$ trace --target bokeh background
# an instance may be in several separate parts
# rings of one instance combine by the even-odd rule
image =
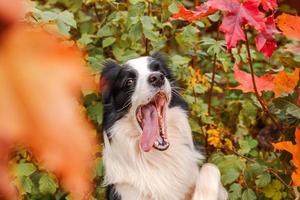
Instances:
[[[229,51],[223,34],[218,29],[225,13],[218,12],[191,22],[179,19],[173,20],[172,15],[178,12],[178,6],[183,5],[191,11],[203,1],[151,0],[40,0],[23,2],[0,0],[0,88],[3,94],[0,98],[0,148],[0,171],[0,199],[53,200],[89,199],[105,199],[105,189],[102,184],[103,176],[103,166],[101,158],[102,144],[102,115],[101,92],[98,85],[103,62],[107,59],[113,59],[120,62],[143,55],[148,55],[155,52],[163,52],[175,77],[178,81],[178,90],[188,103],[190,108],[190,121],[196,146],[207,156],[206,161],[212,162],[218,165],[222,174],[222,182],[228,190],[231,200],[250,200],[261,199],[284,200],[299,198],[299,192],[291,177],[297,167],[297,163],[292,163],[292,154],[276,151],[272,144],[283,141],[295,141],[295,131],[300,122],[299,93],[299,80],[300,54],[299,40],[291,39],[278,31],[275,37],[278,46],[271,57],[267,58],[255,49],[255,37],[258,32],[248,26],[244,27],[248,38],[255,76],[275,75],[282,71],[287,74],[283,82],[293,82],[288,91],[274,96],[274,91],[264,91],[261,96],[265,103],[267,112],[261,106],[253,92],[247,92],[235,89],[245,77],[235,74],[234,63],[239,63],[240,69],[249,74],[250,70],[246,42],[241,42]],[[297,15],[300,11],[300,2],[296,0],[279,0],[276,10],[267,12],[260,8],[265,15],[277,17],[283,13]],[[300,156],[299,146],[295,145],[295,156]]]

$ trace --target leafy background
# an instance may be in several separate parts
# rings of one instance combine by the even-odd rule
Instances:
[[[222,11],[190,22],[183,20],[170,20],[171,16],[179,11],[177,6],[182,5],[192,10],[202,2],[198,1],[154,0],[145,1],[139,0],[118,1],[106,0],[41,0],[28,2],[27,7],[26,23],[35,26],[41,26],[48,31],[58,33],[71,44],[76,44],[84,51],[85,58],[97,82],[104,60],[110,58],[122,62],[141,55],[147,55],[157,51],[165,53],[169,59],[169,64],[179,84],[179,91],[190,105],[190,121],[196,145],[207,155],[207,161],[217,164],[221,170],[223,183],[228,190],[230,199],[234,200],[241,199],[245,200],[264,199],[293,199],[299,194],[296,187],[292,187],[291,175],[295,168],[291,161],[291,155],[285,152],[279,152],[274,150],[272,143],[288,140],[293,141],[294,137],[295,127],[299,126],[300,116],[300,109],[297,103],[299,82],[290,91],[275,98],[272,91],[263,92],[262,97],[265,101],[269,112],[280,125],[280,130],[262,109],[254,93],[231,89],[239,85],[234,73],[234,63],[238,62],[246,72],[250,71],[248,64],[247,46],[245,42],[241,42],[228,52],[223,34],[217,30],[222,20]],[[15,166],[13,170],[17,184],[24,199],[50,199],[61,200],[72,198],[61,187],[57,177],[35,164],[34,159],[26,149],[20,149],[14,158]],[[300,43],[295,40],[290,40],[280,34],[276,34],[276,40],[279,46],[270,59],[265,57],[255,49],[255,30],[247,27],[247,33],[254,70],[257,76],[283,71],[290,73],[299,68],[300,52],[287,52],[286,48]],[[90,120],[98,131],[101,140],[102,107],[99,93],[85,93],[82,102]],[[104,199],[104,189],[101,184],[103,173],[100,148],[96,161],[97,165],[94,176],[94,190],[92,199]],[[290,3],[280,2],[277,12],[273,15],[278,15],[282,12],[293,14],[297,14],[297,10]],[[214,88],[210,86],[214,79]]]

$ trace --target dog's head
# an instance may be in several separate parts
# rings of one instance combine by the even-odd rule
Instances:
[[[115,122],[123,117],[130,117],[136,120],[137,128],[141,131],[140,143],[140,147],[147,152],[153,147],[159,150],[166,150],[169,146],[165,121],[166,119],[166,111],[171,100],[172,94],[172,87],[173,83],[171,74],[165,62],[159,54],[155,54],[151,56],[141,57],[130,60],[122,64],[118,64],[114,62],[110,61],[105,64],[101,77],[102,98],[104,109],[103,127],[109,137],[111,137],[109,129],[113,126]]]

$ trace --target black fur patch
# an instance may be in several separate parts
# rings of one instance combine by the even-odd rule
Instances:
[[[105,63],[101,76],[101,85],[102,99],[104,111],[103,118],[103,129],[108,130],[114,123],[128,112],[131,106],[131,97],[134,91],[136,83],[137,78],[137,74],[135,70],[128,67],[123,67],[112,61]],[[133,84],[129,85],[128,86],[128,82],[129,78]],[[109,135],[109,131],[107,134]]]
[[[136,71],[128,66],[121,66],[113,61],[109,61],[104,64],[104,68],[101,75],[101,84],[102,100],[104,109],[103,122],[103,129],[107,132],[109,139],[110,137],[109,128],[111,128],[115,122],[127,114],[131,106],[131,97],[133,93],[135,88],[138,75]],[[152,55],[153,61],[149,65],[149,69],[152,71],[159,71],[164,74],[169,81],[172,87],[172,96],[171,101],[169,107],[173,107],[178,106],[187,111],[188,109],[188,105],[180,95],[176,88],[175,80],[172,75],[171,71],[168,67],[165,60],[161,54],[157,53]],[[129,86],[125,84],[130,78],[133,82],[133,84]]]
[[[107,200],[121,200],[121,199],[120,195],[118,195],[114,186],[115,185],[108,185],[106,189],[106,196]]]

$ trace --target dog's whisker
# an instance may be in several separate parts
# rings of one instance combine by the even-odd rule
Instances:
[[[184,90],[184,88],[177,86],[171,86],[172,90],[174,88],[175,89]]]
[[[129,99],[122,108],[118,109],[117,112],[120,112],[127,108],[129,105],[130,107],[131,101],[130,99]]]
[[[174,90],[172,90],[172,94],[174,94],[176,96],[181,97],[181,95],[178,91]]]

